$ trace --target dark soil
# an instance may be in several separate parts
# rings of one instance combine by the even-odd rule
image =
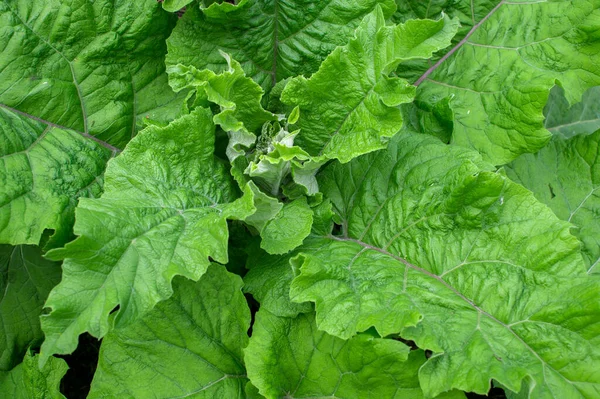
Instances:
[[[62,358],[67,362],[69,369],[60,384],[60,390],[67,399],[85,399],[89,392],[94,373],[96,369],[101,341],[86,333],[81,335],[80,334],[78,347],[72,354],[63,356],[57,356]]]

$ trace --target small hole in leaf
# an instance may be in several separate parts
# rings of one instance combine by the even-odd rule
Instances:
[[[255,315],[256,313],[259,309],[260,305],[258,301],[249,293],[244,293],[244,295],[246,299],[251,312],[251,322],[250,327],[248,331],[248,336],[252,337],[253,326],[255,319]]]
[[[342,225],[334,223],[332,231],[332,235],[337,236],[339,236],[343,234],[343,230]]]

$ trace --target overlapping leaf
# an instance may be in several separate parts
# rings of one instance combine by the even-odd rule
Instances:
[[[327,199],[312,209],[312,234],[305,239],[301,247],[297,248],[292,252],[281,256],[273,256],[257,248],[252,247],[248,248],[248,256],[246,266],[249,270],[244,277],[244,291],[249,293],[260,303],[261,309],[265,309],[270,313],[282,317],[294,317],[301,313],[306,313],[312,311],[312,306],[309,302],[299,303],[292,302],[289,295],[290,285],[298,271],[294,269],[291,260],[301,252],[308,252],[318,249],[319,240],[313,240],[314,236],[327,235],[333,230],[333,215],[331,202]]]
[[[218,398],[244,398],[244,388],[247,381],[242,351],[248,342],[247,330],[250,326],[250,312],[241,291],[242,282],[240,278],[227,272],[222,265],[212,264],[198,283],[180,278],[173,281],[174,295],[169,299],[160,303],[144,317],[124,328],[111,332],[103,340],[98,365],[89,398],[118,397],[173,397]]]
[[[122,154],[110,162],[106,174],[105,194],[99,199],[82,199],[78,205],[75,232],[80,237],[63,249],[51,251],[48,256],[54,259],[65,258],[63,280],[51,293],[46,304],[53,312],[41,320],[46,339],[42,347],[42,362],[53,353],[69,353],[76,347],[78,334],[87,331],[98,338],[106,335],[112,322],[119,326],[126,325],[172,294],[171,279],[178,274],[196,280],[204,274],[211,258],[226,264],[228,234],[226,218],[244,219],[254,211],[251,193],[237,200],[238,193],[225,165],[214,157],[214,126],[211,113],[207,109],[198,108],[191,113],[176,120],[164,128],[150,127],[133,139]],[[118,306],[119,310],[109,322],[109,313]]]
[[[364,16],[371,12],[378,3],[388,17],[395,8],[393,0],[323,0],[318,2],[303,0],[267,0],[249,1],[243,0],[236,6],[227,3],[213,4],[204,11],[195,6],[190,6],[168,40],[167,65],[181,64],[194,66],[199,69],[222,70],[226,65],[218,50],[224,51],[240,62],[247,73],[267,91],[277,82],[288,77],[315,72],[324,58],[337,46],[345,44]]]
[[[264,110],[260,103],[264,92],[259,85],[250,78],[246,77],[244,72],[238,62],[225,53],[220,54],[227,62],[228,68],[219,74],[207,69],[201,71],[192,66],[178,64],[168,68],[170,85],[177,91],[192,88],[197,91],[197,96],[201,99],[205,98],[209,101],[220,106],[221,110],[214,118],[215,123],[220,125],[226,132],[238,132],[253,133],[260,129],[265,122],[277,120],[276,116],[270,112]]]
[[[61,244],[70,237],[74,218],[74,210],[79,197],[94,197],[101,194],[104,168],[112,152],[100,144],[68,129],[64,129],[28,118],[6,109],[0,108],[0,204],[0,242],[14,244],[38,244],[45,229],[55,229],[54,241]]]
[[[294,272],[290,264],[290,259],[298,253],[295,251],[290,254],[279,256],[270,255],[262,250],[255,249],[251,251],[247,261],[248,272],[244,277],[244,291],[250,293],[260,304],[261,308],[277,316],[286,317],[294,317],[301,313],[306,313],[311,311],[312,307],[310,303],[295,303],[290,300],[289,293],[291,281],[294,277]]]
[[[302,148],[312,155],[329,159],[336,158],[345,163],[359,155],[385,147],[389,138],[399,131],[402,126],[402,115],[397,105],[410,102],[414,99],[415,89],[407,80],[389,76],[402,61],[420,58],[428,58],[436,51],[448,46],[458,27],[458,22],[445,18],[438,20],[414,20],[398,26],[386,26],[383,12],[379,9],[366,17],[357,30],[356,35],[348,44],[333,51],[322,64],[318,72],[307,79],[301,76],[293,79],[286,85],[281,98],[284,103],[298,105],[300,109],[300,117],[297,125],[300,129],[296,142]]]
[[[418,370],[424,362],[425,358],[422,351],[410,352],[407,346],[399,341],[377,338],[365,333],[345,341],[318,330],[315,324],[313,313],[300,315],[295,318],[278,317],[262,309],[257,315],[250,344],[244,352],[250,380],[258,389],[261,394],[270,399],[277,398],[335,398],[356,399],[369,397],[385,399],[398,398],[423,398],[417,375]],[[444,398],[464,398],[464,394],[453,392]]]
[[[34,356],[29,353],[24,358],[23,362],[9,372],[0,372],[0,396],[4,398],[19,399],[65,399],[59,390],[60,381],[68,369],[66,362],[62,359],[52,357],[46,365],[40,370],[38,366],[38,356]]]
[[[600,38],[597,33],[600,26],[600,5],[599,1],[513,2],[504,0],[486,1],[430,2],[431,7],[417,1],[405,0],[401,4],[410,6],[417,15],[430,15],[441,10],[459,18],[468,31],[463,30],[458,36],[461,40],[433,65],[419,63],[398,71],[400,75],[410,79],[418,85],[417,101],[434,105],[449,98],[454,115],[453,143],[476,149],[489,161],[495,164],[507,163],[523,153],[537,151],[546,144],[551,135],[544,129],[542,110],[548,98],[548,93],[557,80],[564,89],[569,103],[575,103],[588,88],[600,84]]]
[[[28,347],[39,345],[43,339],[39,319],[43,305],[51,289],[60,281],[61,271],[60,264],[43,259],[41,251],[38,247],[21,245],[17,246],[0,245],[0,291],[2,295],[0,299],[0,370],[8,371],[22,361]]]
[[[169,88],[164,70],[165,40],[173,27],[176,17],[165,12],[155,0],[124,1],[114,0],[47,0],[43,1],[3,0],[0,4],[0,47],[3,55],[0,59],[0,103],[26,113],[33,119],[40,118],[48,122],[95,136],[117,147],[122,147],[139,131],[144,119],[168,121],[180,113],[182,95],[176,96]]]
[[[589,89],[583,96],[582,101],[571,106],[564,96],[564,91],[560,86],[555,86],[552,90],[547,104],[544,113],[546,117],[545,122],[545,126],[554,136],[559,135],[568,138],[578,135],[585,134],[591,134],[600,128],[600,85]]]
[[[518,158],[508,166],[507,171],[509,176],[532,191],[538,199],[549,206],[558,217],[569,222],[574,225],[573,234],[581,240],[583,245],[583,252],[589,274],[600,272],[600,201],[600,130],[593,134],[576,136],[569,139],[556,135],[549,144],[536,154],[526,154]]]
[[[425,395],[432,396],[454,388],[482,393],[488,392],[492,378],[514,392],[520,391],[524,380],[532,382],[522,395],[534,398],[594,398],[600,394],[600,353],[598,346],[600,309],[598,279],[588,278],[576,238],[570,235],[568,223],[559,220],[528,191],[482,164],[478,154],[455,146],[446,146],[433,138],[417,135],[402,135],[391,142],[388,150],[361,157],[346,165],[333,164],[320,175],[319,182],[325,196],[331,199],[342,234],[315,238],[314,250],[304,252],[292,263],[301,271],[290,286],[292,301],[315,301],[318,327],[343,339],[374,326],[382,336],[398,333],[435,353],[418,372]]]

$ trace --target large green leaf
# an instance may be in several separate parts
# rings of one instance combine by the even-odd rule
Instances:
[[[276,82],[288,77],[315,72],[324,58],[337,46],[345,44],[363,17],[380,4],[388,17],[395,8],[393,0],[322,0],[317,2],[310,0],[261,0],[251,1],[243,0],[236,6],[227,3],[215,4],[203,10],[193,6],[189,8],[174,30],[168,41],[167,65],[181,64],[194,66],[199,69],[209,68],[218,71],[228,67],[218,51],[223,50],[240,62],[247,74],[255,79],[265,90],[269,90]]]
[[[155,0],[126,1],[122,0],[48,0],[40,1],[18,0],[3,0],[0,4],[0,47],[3,55],[0,59],[0,103],[26,113],[30,119],[42,119],[50,123],[92,135],[117,147],[122,147],[139,131],[144,119],[168,121],[179,114],[182,95],[177,96],[170,90],[164,70],[165,41],[177,17],[164,12]]]
[[[94,197],[101,194],[104,168],[111,155],[111,150],[70,130],[61,128],[34,120],[0,107],[0,208],[0,242],[14,244],[38,244],[45,229],[56,230],[54,240],[59,242],[69,238],[74,220],[74,210],[79,197]]]
[[[477,153],[457,146],[448,146],[429,136],[405,134],[394,139],[387,150],[361,157],[346,165],[333,164],[320,174],[319,183],[324,195],[331,199],[342,234],[313,237],[312,249],[292,262],[300,272],[292,283],[290,294],[293,301],[312,301],[316,303],[317,325],[326,332],[345,338],[374,326],[382,336],[396,333],[435,353],[418,372],[425,395],[432,396],[454,388],[485,394],[489,390],[491,378],[517,393],[523,381],[531,381],[530,390],[523,393],[532,398],[595,398],[600,394],[600,350],[597,344],[600,333],[599,280],[588,277],[576,238],[569,234],[569,224],[559,220],[528,191],[485,166]]]
[[[60,264],[43,259],[41,251],[38,247],[21,245],[17,246],[0,245],[0,291],[2,295],[0,299],[0,370],[9,370],[21,362],[29,346],[36,346],[40,344],[43,338],[39,320],[43,305],[51,289],[60,282],[61,272]]]
[[[242,351],[248,342],[247,332],[250,326],[250,312],[241,290],[242,283],[239,277],[229,273],[222,265],[212,264],[198,283],[178,277],[173,283],[174,293],[170,299],[160,303],[142,318],[124,328],[113,331],[103,338],[98,365],[88,398],[118,397],[147,398],[151,397],[244,398],[244,388],[247,381]]]
[[[67,258],[63,265],[63,280],[51,293],[46,304],[53,311],[41,320],[46,339],[41,350],[42,362],[54,353],[69,353],[76,347],[78,335],[86,331],[97,337],[105,336],[112,323],[123,327],[172,294],[171,280],[176,274],[197,280],[205,273],[210,258],[222,263],[227,263],[228,218],[243,219],[254,211],[251,194],[237,200],[238,192],[225,166],[213,156],[215,129],[210,111],[199,107],[191,113],[176,120],[164,128],[150,126],[130,142],[123,153],[110,162],[105,176],[105,192],[100,199],[81,199],[76,214],[75,234],[81,236],[63,249],[53,250],[46,255],[53,259]],[[118,306],[119,310],[109,322],[109,313]]]
[[[60,381],[67,371],[68,367],[65,360],[53,357],[49,359],[48,363],[40,370],[38,366],[38,357],[27,353],[24,358],[23,362],[9,372],[0,372],[0,397],[14,399],[65,399],[59,390]]]
[[[543,125],[543,108],[556,81],[564,88],[569,103],[575,103],[588,88],[600,84],[600,35],[600,1],[533,1],[511,2],[504,0],[484,1],[480,0],[440,1],[425,3],[413,0],[398,1],[412,8],[417,16],[434,15],[441,10],[460,19],[467,30],[460,31],[456,45],[432,65],[423,63],[415,64],[398,71],[400,75],[408,78],[418,86],[417,101],[433,105],[449,97],[454,116],[453,143],[476,149],[489,161],[495,164],[505,164],[523,153],[537,151],[548,142],[550,135]]]
[[[383,12],[379,9],[366,17],[357,30],[356,35],[348,44],[333,51],[322,64],[319,70],[308,79],[302,76],[292,79],[285,88],[281,98],[284,103],[300,106],[300,117],[297,124],[300,130],[295,143],[314,156],[321,156],[326,159],[336,158],[345,163],[358,155],[386,147],[388,139],[402,128],[402,115],[398,105],[414,100],[415,89],[407,80],[389,76],[402,61],[420,58],[428,58],[436,51],[448,46],[458,27],[458,22],[444,18],[437,21],[429,20],[414,20],[398,26],[386,26]]]
[[[546,117],[545,122],[545,127],[554,135],[559,135],[568,138],[581,134],[589,134],[594,132],[600,128],[600,86],[593,87],[583,94],[582,101],[571,106],[564,96],[564,91],[560,86],[555,86],[551,91],[549,99],[544,111]]]
[[[346,399],[379,398],[383,399],[402,398],[424,398],[416,374],[426,359],[422,351],[409,352],[409,347],[395,340],[376,338],[365,333],[347,340],[343,340],[318,330],[315,324],[313,313],[301,315],[295,318],[278,317],[262,309],[257,314],[250,343],[244,352],[250,380],[266,398],[342,398]],[[455,392],[445,398],[464,398],[464,394]]]
[[[593,134],[577,136],[567,139],[561,136],[555,136],[550,143],[536,154],[524,154],[507,166],[507,174],[514,180],[522,184],[533,192],[537,199],[548,205],[558,217],[575,225],[572,233],[582,241],[584,258],[589,273],[600,273],[600,202],[600,130]]]

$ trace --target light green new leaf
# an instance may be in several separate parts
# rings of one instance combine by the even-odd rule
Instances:
[[[560,135],[566,138],[570,138],[580,134],[591,134],[600,128],[600,86],[594,87],[585,92],[581,102],[570,106],[564,95],[564,91],[560,86],[556,86],[551,90],[549,99],[544,111],[546,117],[545,122],[545,127],[554,135]]]
[[[284,254],[301,245],[303,241],[310,233],[313,219],[313,212],[307,203],[306,198],[302,197],[284,205],[280,212],[274,218],[267,222],[261,234],[261,247],[271,254]]]
[[[550,143],[536,154],[525,154],[513,161],[506,169],[509,177],[520,183],[533,192],[537,199],[549,206],[559,218],[574,224],[573,234],[579,238],[583,244],[583,253],[589,273],[600,273],[600,202],[600,129],[595,134],[576,136],[569,139],[556,135]]]
[[[330,335],[317,329],[313,313],[300,315],[295,318],[278,317],[264,310],[260,310],[257,314],[250,343],[244,352],[249,378],[258,391],[267,398],[329,398],[360,399],[364,398],[393,399],[407,398],[416,399],[424,397],[416,374],[426,359],[422,351],[409,352],[409,348],[401,342],[389,339],[383,339],[364,334],[345,340]],[[464,394],[454,393],[445,398],[464,398]]]
[[[262,127],[265,122],[277,120],[275,115],[263,109],[260,102],[264,93],[261,87],[250,78],[246,76],[239,63],[231,58],[227,53],[221,53],[227,62],[228,68],[218,75],[207,69],[201,71],[192,66],[177,65],[168,67],[169,81],[175,91],[192,88],[198,91],[197,95],[205,97],[210,101],[220,106],[222,111],[214,116],[214,122],[220,125],[226,132],[237,132],[242,131],[250,133],[255,132]]]
[[[385,147],[389,138],[398,132],[402,126],[402,114],[397,105],[413,101],[415,89],[407,80],[389,76],[399,63],[405,60],[431,57],[432,53],[449,45],[458,27],[458,22],[444,18],[437,21],[429,20],[414,20],[398,26],[386,26],[383,12],[379,9],[367,17],[357,30],[356,35],[348,44],[333,51],[322,64],[319,70],[308,79],[302,76],[292,79],[286,86],[280,99],[285,103],[300,106],[300,116],[297,126],[300,130],[295,143],[312,155],[329,159],[336,158],[345,163],[359,155]]]
[[[237,200],[237,189],[226,168],[213,154],[215,128],[210,111],[201,107],[162,128],[153,126],[146,129],[130,142],[123,153],[110,162],[105,177],[105,192],[100,199],[81,199],[76,214],[75,234],[81,236],[62,249],[49,252],[48,257],[55,259],[65,258],[62,282],[52,291],[46,304],[53,311],[42,319],[42,327],[46,337],[41,352],[42,362],[55,353],[69,353],[76,347],[78,335],[86,331],[99,338],[105,335],[113,323],[121,327],[130,323],[172,294],[171,279],[178,274],[197,281],[205,272],[210,258],[226,264],[228,238],[227,219],[242,219],[254,212],[251,192]],[[118,306],[119,310],[109,322],[109,313]]]
[[[448,146],[429,136],[402,134],[392,140],[388,149],[361,157],[346,165],[332,164],[319,175],[319,186],[332,203],[343,234],[313,238],[312,250],[303,251],[293,262],[300,272],[292,283],[290,295],[294,302],[315,301],[318,328],[345,339],[374,326],[382,336],[396,333],[435,353],[419,371],[421,386],[428,397],[454,388],[484,394],[490,389],[490,380],[494,379],[512,391],[519,392],[524,380],[531,382],[531,390],[523,393],[531,398],[594,398],[600,396],[600,323],[600,281],[587,275],[577,239],[569,234],[569,223],[559,220],[527,190],[481,163],[479,154],[457,146]]]
[[[0,59],[0,103],[26,113],[33,119],[40,118],[50,123],[92,135],[117,147],[123,147],[142,127],[144,119],[166,122],[179,115],[184,94],[176,96],[167,84],[164,61],[166,50],[165,40],[177,19],[163,10],[156,0],[121,1],[115,0],[48,0],[40,1],[18,0],[3,0],[0,4],[0,48],[2,52]]]
[[[70,236],[74,218],[74,210],[79,197],[97,197],[102,191],[102,175],[112,152],[100,144],[84,137],[77,133],[30,119],[1,107],[0,109],[0,242],[14,244],[38,244],[45,229],[55,229],[55,240],[61,244]]]
[[[23,362],[9,372],[0,372],[0,397],[14,399],[64,399],[65,397],[60,393],[59,388],[60,382],[68,369],[66,362],[62,359],[51,357],[43,369],[38,369],[38,357],[27,353],[24,358]]]
[[[437,1],[428,12],[437,12],[440,8],[451,16],[457,16],[468,30],[459,32],[460,41],[432,65],[421,63],[399,69],[397,74],[414,82],[418,87],[416,100],[433,105],[445,98],[449,99],[454,115],[454,128],[452,143],[475,149],[481,153],[487,161],[499,165],[509,162],[521,154],[539,150],[548,142],[550,135],[543,125],[543,109],[548,99],[548,93],[557,81],[564,89],[568,103],[577,102],[587,89],[600,83],[600,34],[600,1],[508,1],[504,0],[486,1],[461,0],[454,2]],[[425,3],[407,0],[400,2],[413,4],[418,15],[423,13]]]
[[[8,371],[22,361],[28,347],[37,347],[43,339],[39,319],[43,305],[51,289],[60,282],[61,272],[60,264],[43,259],[41,250],[37,247],[24,245],[16,246],[0,245],[0,290],[2,294],[0,298],[0,370]]]
[[[180,277],[173,282],[174,294],[170,299],[160,303],[142,318],[122,329],[111,331],[103,340],[99,357],[98,368],[93,380],[89,398],[117,397],[122,398],[178,397],[244,399],[244,389],[247,382],[242,350],[248,343],[247,332],[250,326],[250,312],[241,290],[242,282],[238,276],[228,273],[223,265],[212,264],[198,283]]]
[[[199,69],[209,68],[218,71],[228,68],[218,50],[224,51],[240,62],[246,72],[267,91],[279,81],[291,76],[307,75],[316,71],[322,61],[335,47],[346,43],[364,16],[371,12],[378,3],[382,6],[387,17],[395,10],[394,0],[322,0],[317,2],[310,0],[264,0],[244,1],[235,6],[227,3],[213,4],[203,11],[196,7],[189,7],[168,40],[167,65],[181,64],[194,66]]]
[[[313,213],[304,196],[291,202],[284,204],[280,202],[275,198],[269,196],[263,193],[252,181],[248,181],[245,185],[246,189],[252,193],[255,212],[244,219],[245,223],[255,228],[261,236],[261,247],[271,254],[284,254],[292,250],[302,244],[303,240],[309,235],[311,229],[313,218]],[[295,226],[291,230],[289,226]]]

